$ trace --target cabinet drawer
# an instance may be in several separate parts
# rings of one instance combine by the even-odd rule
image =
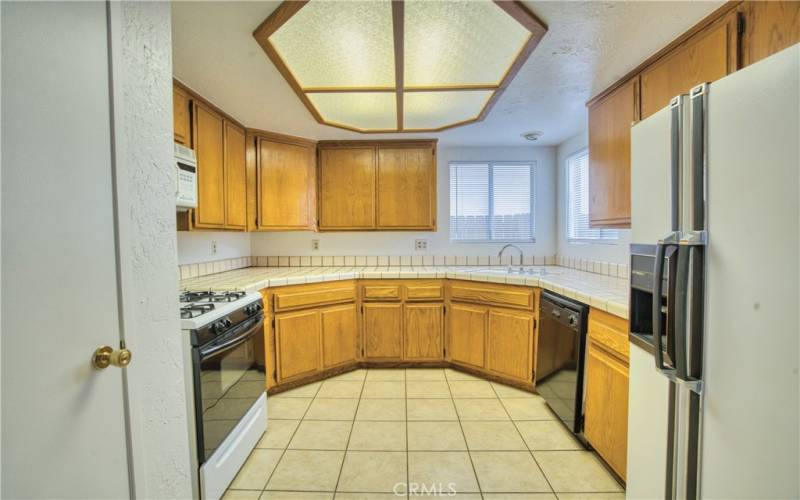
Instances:
[[[400,285],[367,285],[362,287],[362,296],[364,300],[400,300],[401,296]]]
[[[532,288],[528,289],[505,286],[494,286],[478,284],[464,283],[451,284],[450,292],[451,300],[456,300],[511,307],[532,310],[534,302],[534,292]]]
[[[287,289],[274,292],[274,307],[276,312],[307,307],[356,301],[355,300],[355,288],[352,284],[340,284],[305,287],[294,287]]]
[[[439,300],[443,299],[443,288],[441,284],[432,284],[406,285],[406,301],[422,301]]]
[[[629,358],[628,324],[626,320],[602,311],[592,308],[590,311],[588,329],[588,336],[596,343],[621,356],[626,360]]]

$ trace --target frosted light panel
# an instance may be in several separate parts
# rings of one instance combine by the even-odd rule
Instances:
[[[428,92],[406,92],[403,97],[404,111],[404,129],[420,129],[437,128],[477,117],[493,92],[489,90],[483,91],[450,91]]]
[[[404,87],[425,86],[448,86],[476,84],[495,85],[499,83],[530,36],[530,32],[519,23],[492,2],[459,1],[433,2],[421,0],[409,0],[405,2],[404,73]]]
[[[315,87],[395,87],[394,47],[391,7],[390,1],[358,2],[335,2],[311,1],[302,8],[268,39],[302,88]]]
[[[396,96],[394,92],[389,93],[377,92],[366,92],[364,93],[311,93],[307,95],[324,120],[364,130],[393,130],[397,128]]]

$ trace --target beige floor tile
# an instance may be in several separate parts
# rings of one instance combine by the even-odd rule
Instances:
[[[543,399],[518,398],[508,399],[501,399],[503,405],[513,420],[553,420],[557,419],[556,415],[552,412]]]
[[[407,398],[450,398],[451,395],[449,387],[446,381],[407,381]]]
[[[348,451],[342,469],[337,490],[348,492],[393,492],[396,483],[406,483],[407,465],[407,459],[406,452],[386,452]]]
[[[285,391],[278,394],[274,396],[269,396],[272,398],[280,398],[293,397],[312,398],[316,396],[317,392],[322,384],[322,382],[316,382]]]
[[[298,420],[285,420],[269,419],[266,431],[256,446],[258,448],[265,448],[284,449],[288,444],[300,421]]]
[[[407,497],[404,495],[396,495],[393,493],[359,493],[341,492],[337,492],[335,496],[335,500],[401,500]]]
[[[468,447],[470,451],[487,450],[503,451],[522,450],[527,450],[526,445],[513,423],[509,421],[464,421],[462,424]]]
[[[334,491],[344,454],[340,451],[322,451],[286,450],[267,485],[266,490],[295,491]]]
[[[287,448],[292,449],[317,450],[345,450],[349,439],[352,423],[348,421],[337,421],[303,420],[297,429]]]
[[[599,459],[594,453],[587,451],[538,451],[533,453],[555,492],[615,492],[622,491],[621,487],[601,463]]]
[[[558,493],[558,499],[561,500],[626,500],[626,494],[621,492],[619,493]]]
[[[323,383],[316,397],[329,398],[360,398],[363,382],[359,381],[346,381],[328,380]]]
[[[407,399],[407,417],[409,421],[453,421],[458,420],[453,400],[449,399]]]
[[[305,491],[301,492],[291,491],[264,491],[259,500],[332,500],[334,494],[331,492],[311,492]]]
[[[381,398],[405,398],[405,381],[381,381],[367,380],[364,385],[364,389],[362,394],[362,398],[370,399]]]
[[[407,423],[408,449],[418,451],[430,451],[463,450],[467,449],[460,423],[456,422],[439,421],[421,422],[412,421]]]
[[[454,401],[459,417],[462,421],[467,420],[510,420],[508,415],[498,399],[456,399]]]
[[[430,381],[445,381],[446,379],[443,368],[410,368],[406,370],[406,380],[409,381],[413,380]]]
[[[356,450],[365,451],[369,450],[380,451],[402,451],[406,450],[406,426],[405,422],[386,422],[364,421],[357,421],[353,424],[353,428],[348,447],[349,450]]]
[[[366,376],[366,381],[405,381],[406,374],[404,369],[390,369],[369,369]]]
[[[397,421],[406,421],[406,399],[362,399],[359,404],[355,420]]]
[[[529,392],[513,387],[498,383],[492,382],[491,384],[493,388],[497,395],[501,398],[541,398],[536,394]]]
[[[550,421],[517,421],[516,425],[530,450],[582,450],[584,449],[571,432],[559,421],[552,420]]]
[[[268,419],[302,419],[311,402],[312,398],[270,398],[268,405]]]
[[[359,399],[334,399],[316,398],[309,408],[305,418],[307,420],[353,420],[358,404]]]
[[[556,494],[550,493],[486,493],[482,495],[484,500],[557,500]]]
[[[227,490],[222,497],[222,500],[258,500],[261,494],[261,490]]]
[[[409,494],[415,494],[413,487],[416,483],[420,487],[435,488],[445,494],[451,491],[462,492],[480,492],[468,452],[450,452],[409,452],[408,459]]]
[[[266,484],[281,457],[283,450],[254,449],[230,485],[231,489],[249,489],[262,490]]]
[[[482,492],[552,492],[547,481],[529,452],[470,452]]]
[[[489,382],[485,381],[457,381],[449,381],[450,388],[453,398],[497,398],[497,396]]]
[[[364,380],[367,373],[367,369],[358,369],[352,371],[340,374],[330,378],[329,380],[344,381],[353,381]]]
[[[465,380],[483,380],[476,376],[464,372],[449,368],[447,368],[443,371],[445,371],[446,378],[450,381]]]

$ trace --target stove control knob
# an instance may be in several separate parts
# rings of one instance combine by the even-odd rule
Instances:
[[[225,327],[230,327],[232,325],[232,321],[228,318],[226,318],[223,320]]]
[[[213,324],[211,328],[213,332],[218,333],[222,332],[226,327],[226,326],[225,322],[221,320]]]

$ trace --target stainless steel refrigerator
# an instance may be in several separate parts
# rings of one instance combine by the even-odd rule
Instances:
[[[800,498],[800,281],[800,45],[796,45],[708,85],[701,85],[673,99],[670,105],[632,127],[632,184],[631,333],[627,498]]]

